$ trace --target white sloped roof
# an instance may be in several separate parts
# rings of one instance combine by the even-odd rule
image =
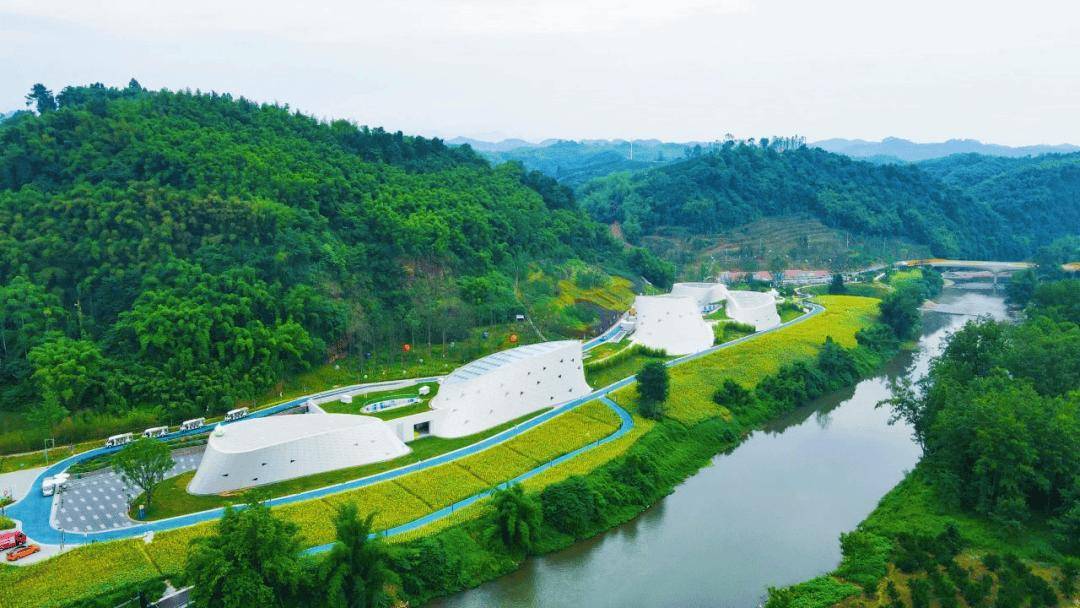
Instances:
[[[314,413],[309,414],[281,415],[250,419],[222,426],[211,434],[209,442],[218,452],[232,453],[247,452],[304,438],[319,435],[354,426],[383,425],[383,421],[373,417],[348,414],[336,414]]]
[[[572,340],[564,340],[532,344],[518,347],[498,352],[473,361],[454,370],[443,379],[443,384],[450,384],[467,381],[484,375],[502,367],[565,347],[576,342]]]

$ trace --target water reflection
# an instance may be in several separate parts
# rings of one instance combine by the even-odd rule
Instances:
[[[728,454],[720,455],[668,497],[631,522],[558,553],[527,561],[517,572],[436,604],[441,607],[532,606],[757,606],[767,586],[795,583],[831,570],[839,560],[838,534],[854,527],[918,460],[919,452],[906,425],[888,425],[889,411],[874,406],[889,396],[889,380],[902,376],[915,379],[925,374],[931,357],[941,350],[945,337],[971,317],[954,314],[926,313],[918,350],[895,357],[877,376],[830,395],[770,423]],[[1004,317],[1006,312],[1002,298],[986,292],[947,290],[939,300],[953,311]]]

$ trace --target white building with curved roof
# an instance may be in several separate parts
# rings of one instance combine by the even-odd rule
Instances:
[[[254,418],[227,425],[220,425],[210,434],[206,450],[188,489],[191,494],[213,494],[267,484],[328,471],[392,459],[407,454],[410,450],[382,420],[373,417],[343,414],[318,413]]]
[[[633,340],[650,348],[663,349],[670,355],[682,355],[701,351],[713,345],[714,335],[712,328],[702,317],[701,307],[694,298],[670,294],[653,296],[637,296],[635,300],[636,324]]]
[[[439,392],[429,405],[436,415],[432,418],[431,434],[443,437],[459,437],[474,434],[541,409],[563,403],[589,393],[591,389],[585,380],[582,363],[582,347],[580,341],[568,340],[525,345],[489,355],[457,368],[442,380]]]
[[[725,312],[729,318],[754,326],[759,331],[777,326],[782,322],[777,310],[775,295],[771,293],[748,291],[730,291]]]
[[[674,283],[670,296],[676,296],[689,297],[695,301],[699,307],[703,308],[713,303],[722,302],[726,301],[728,297],[728,291],[725,285],[720,283],[700,282]]]

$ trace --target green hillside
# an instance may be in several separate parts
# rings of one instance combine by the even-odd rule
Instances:
[[[1020,158],[1003,158],[971,154],[957,155],[918,164],[921,169],[960,189],[971,198],[987,203],[1008,222],[1027,251],[1036,250],[1041,245],[1063,237],[1080,234],[1080,153],[1072,153]]]
[[[671,143],[654,140],[635,140],[631,152],[631,143],[627,141],[590,140],[586,141],[559,141],[547,145],[518,147],[510,150],[485,152],[485,156],[494,162],[518,161],[527,169],[539,171],[571,187],[578,187],[591,179],[622,171],[638,171],[682,160],[694,144]]]
[[[715,234],[767,217],[807,213],[829,227],[845,230],[853,235],[900,239],[928,247],[934,255],[991,259],[1023,257],[1032,253],[1034,240],[1024,227],[1013,228],[1004,212],[996,210],[990,202],[947,186],[929,173],[914,166],[870,164],[809,147],[776,146],[764,140],[761,145],[728,143],[696,158],[634,174],[616,174],[590,182],[579,190],[583,207],[602,222],[619,222],[631,242],[669,227],[680,227],[702,234]],[[1047,212],[1062,221],[1062,229],[1076,232],[1079,228],[1065,209],[1050,204]]]
[[[372,352],[400,353],[402,342],[450,342],[470,337],[472,328],[496,326],[524,310],[516,283],[539,268],[556,278],[583,272],[645,274],[661,280],[672,271],[641,251],[627,255],[605,228],[577,209],[573,196],[550,179],[509,164],[494,167],[469,149],[337,121],[325,123],[282,106],[258,104],[226,95],[143,90],[134,80],[128,88],[68,87],[54,98],[42,86],[35,94],[38,113],[22,112],[0,124],[0,392],[6,410],[33,411],[44,426],[63,416],[63,409],[117,416],[141,406],[160,406],[170,420],[222,410],[241,400],[251,400],[303,370],[344,357]],[[589,315],[554,313],[544,331],[560,331],[559,318],[571,318],[567,331],[580,332]]]

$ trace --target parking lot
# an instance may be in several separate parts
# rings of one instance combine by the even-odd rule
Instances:
[[[128,505],[141,493],[138,488],[126,485],[117,474],[110,469],[84,475],[81,479],[71,479],[63,491],[54,498],[52,523],[55,528],[68,532],[93,532],[130,526],[134,523],[128,516]],[[175,465],[165,477],[171,477],[196,469],[202,457],[204,446],[175,450],[172,455]]]

